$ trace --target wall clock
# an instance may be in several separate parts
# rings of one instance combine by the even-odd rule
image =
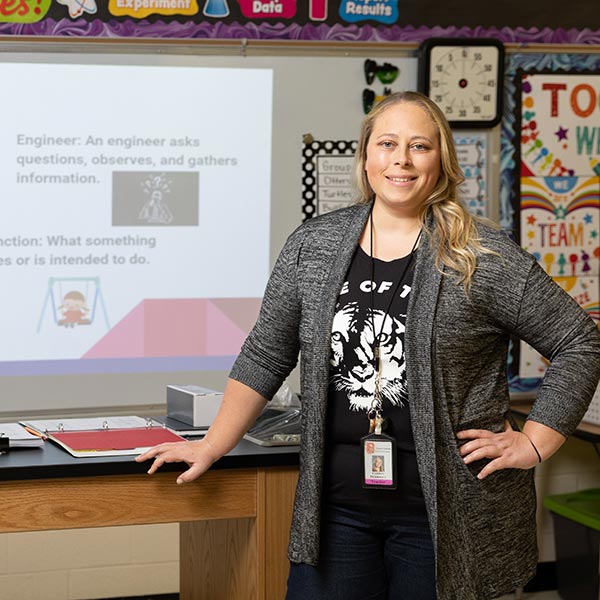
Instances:
[[[432,38],[423,42],[419,48],[419,90],[427,95],[438,104],[453,127],[473,128],[478,127],[493,127],[501,120],[504,67],[504,47],[499,40],[485,38]]]

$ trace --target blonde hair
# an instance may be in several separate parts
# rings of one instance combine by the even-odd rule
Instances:
[[[425,95],[417,92],[406,91],[392,94],[377,104],[363,120],[355,158],[354,173],[358,204],[365,204],[374,200],[375,194],[369,183],[365,169],[368,143],[376,121],[383,112],[392,106],[402,103],[409,103],[418,105],[429,115],[438,132],[440,149],[440,174],[437,184],[424,203],[420,218],[426,228],[428,213],[433,216],[433,226],[427,230],[437,247],[436,266],[441,272],[444,265],[455,272],[458,280],[468,291],[476,266],[478,253],[490,252],[481,245],[476,226],[477,220],[458,199],[458,188],[464,181],[464,176],[460,168],[451,131],[447,120],[437,105]]]

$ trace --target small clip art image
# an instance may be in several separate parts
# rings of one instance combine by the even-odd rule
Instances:
[[[90,309],[86,306],[86,300],[84,294],[78,290],[71,290],[64,295],[62,302],[58,309],[60,316],[58,323],[59,326],[70,327],[77,325],[89,325],[91,322],[89,318]]]
[[[156,224],[167,225],[173,221],[173,215],[165,200],[171,192],[170,186],[171,182],[164,173],[159,175],[154,174],[149,176],[141,183],[144,193],[149,196],[139,212],[138,219],[149,224]]]
[[[72,19],[80,17],[84,12],[90,14],[95,14],[97,11],[97,6],[95,0],[57,0],[59,4],[64,5],[68,7],[69,15]]]
[[[45,322],[49,320],[58,326],[70,329],[84,325],[93,325],[100,310],[106,330],[110,329],[108,318],[101,290],[100,279],[96,277],[79,277],[57,278],[51,277],[48,281],[48,285],[37,327],[37,333],[40,333]]]
[[[206,2],[203,11],[203,15],[214,18],[223,18],[228,16],[230,11],[226,0],[206,0]]]

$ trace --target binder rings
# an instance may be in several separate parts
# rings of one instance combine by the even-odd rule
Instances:
[[[105,418],[81,419],[67,419],[60,422],[50,420],[46,421],[31,421],[23,424],[44,434],[50,440],[62,447],[74,457],[93,457],[131,455],[137,455],[160,443],[186,441],[182,437],[167,429],[159,426],[153,425],[152,420],[145,420],[139,417],[109,417]]]

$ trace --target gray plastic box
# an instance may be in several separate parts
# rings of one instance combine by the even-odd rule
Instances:
[[[171,418],[196,427],[203,427],[208,428],[212,423],[219,409],[223,395],[224,393],[194,385],[167,385],[167,415]]]

